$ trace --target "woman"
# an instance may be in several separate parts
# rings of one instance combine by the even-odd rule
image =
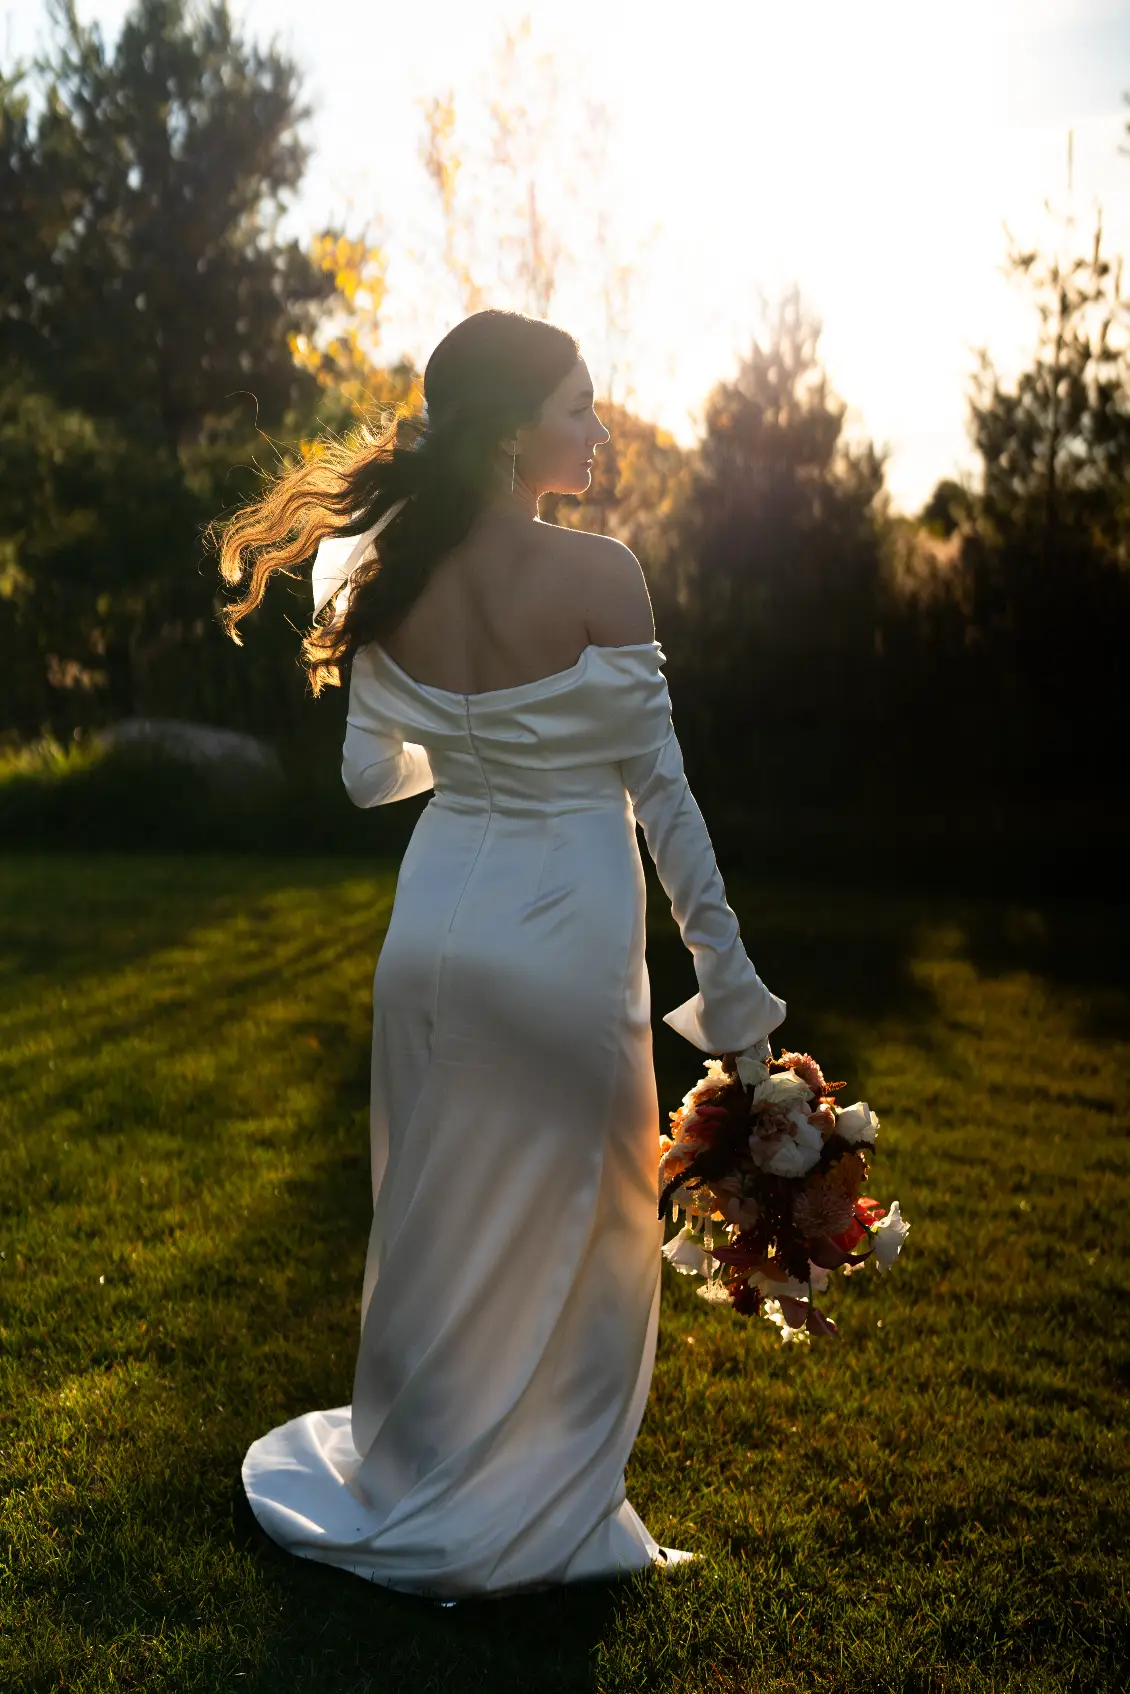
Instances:
[[[652,1055],[639,822],[696,970],[699,991],[664,1019],[705,1053],[759,1051],[786,1014],[746,957],[701,814],[686,784],[647,588],[634,554],[613,539],[542,523],[539,496],[587,489],[596,448],[608,440],[573,336],[516,312],[478,311],[439,342],[426,367],[423,433],[404,421],[355,450],[331,444],[228,525],[221,556],[224,578],[244,591],[225,614],[230,630],[260,602],[270,576],[311,558],[318,620],[303,646],[315,693],[351,666],[342,777],[360,807],[434,790],[406,848],[374,981],[371,1136],[374,1212],[362,1293],[360,1338],[351,1405],[301,1415],[253,1443],[243,1465],[244,1486],[260,1524],[282,1547],[395,1588],[447,1599],[614,1576],[693,1556],[659,1546],[625,1497],[624,1471],[650,1388],[658,1319],[661,1228],[655,1212],[659,1114]]]

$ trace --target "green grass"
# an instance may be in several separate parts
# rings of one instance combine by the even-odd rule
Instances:
[[[630,1497],[661,1541],[700,1550],[702,1563],[672,1576],[439,1610],[287,1555],[260,1535],[241,1496],[239,1464],[249,1442],[290,1415],[348,1401],[370,1204],[366,1117],[370,978],[392,902],[392,864],[64,856],[0,861],[3,1100],[0,1205],[0,1686],[14,1690],[380,1691],[775,1691],[1013,1691],[1116,1690],[1126,1687],[1127,1235],[1126,995],[1119,986],[1126,909],[1006,907],[728,883],[752,957],[789,1006],[788,1041],[816,1052],[883,1120],[871,1188],[901,1202],[913,1230],[892,1277],[837,1278],[821,1303],[842,1327],[842,1343],[785,1348],[767,1323],[744,1324],[705,1306],[687,1280],[668,1272],[654,1392],[628,1474]],[[669,1110],[700,1072],[698,1056],[659,1019],[694,987],[689,961],[653,882],[650,951],[661,1107]]]

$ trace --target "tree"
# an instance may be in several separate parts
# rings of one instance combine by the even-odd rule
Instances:
[[[1010,244],[1007,270],[1032,293],[1039,324],[1031,362],[1012,386],[1003,382],[982,347],[969,392],[969,431],[981,459],[980,489],[940,482],[921,515],[922,533],[900,538],[887,629],[893,721],[918,726],[932,769],[959,758],[967,780],[1043,795],[1052,776],[1057,786],[1105,768],[1106,749],[1126,726],[1121,673],[1130,626],[1130,355],[1120,266],[1103,258],[1101,213],[1089,252],[1062,259]]]
[[[1056,532],[1064,527],[1092,529],[1099,545],[1112,549],[1126,564],[1127,495],[1130,477],[1130,360],[1126,334],[1130,324],[1130,301],[1121,292],[1122,260],[1113,265],[1102,254],[1102,219],[1099,213],[1090,255],[1076,255],[1068,264],[1010,245],[1008,268],[1031,288],[1041,323],[1034,361],[1011,392],[1002,385],[985,349],[981,348],[970,404],[971,433],[984,465],[983,515],[1000,538],[1038,537],[1046,559],[1054,552]],[[1122,345],[1112,345],[1112,329]]]
[[[1101,213],[1090,252],[1066,263],[1010,246],[1009,268],[1033,293],[1040,320],[1035,357],[1011,389],[1002,384],[982,348],[970,400],[970,431],[983,463],[983,491],[973,520],[962,527],[961,572],[956,584],[968,608],[967,671],[969,694],[981,704],[987,756],[1017,775],[1039,783],[1051,759],[1076,768],[1102,758],[1097,745],[1122,719],[1125,711],[1120,682],[1130,611],[1130,356],[1127,343],[1128,305],[1121,292],[1121,260],[1114,266],[1103,257]]]
[[[390,366],[380,364],[376,352],[381,307],[386,293],[387,256],[382,248],[365,237],[350,237],[340,231],[326,231],[315,239],[311,255],[323,271],[333,279],[335,309],[326,315],[315,334],[291,333],[290,348],[296,364],[315,378],[325,396],[317,417],[320,429],[339,430],[390,407],[410,407],[414,399],[422,400],[421,375],[407,356]],[[313,442],[306,442],[302,450],[312,450]]]
[[[881,547],[878,533],[886,511],[882,456],[868,443],[855,447],[841,439],[845,407],[833,400],[816,354],[821,324],[803,309],[795,284],[771,312],[762,296],[762,309],[769,321],[765,345],[756,340],[733,379],[716,384],[706,403],[704,435],[692,479],[674,581],[677,625],[671,636],[685,717],[692,711],[702,746],[709,745],[711,725],[727,724],[726,746],[714,741],[720,762],[728,761],[733,743],[767,749],[770,726],[783,747],[822,749],[829,757],[875,712]]]
[[[251,397],[267,425],[279,421],[302,389],[287,346],[288,335],[312,323],[333,282],[295,242],[278,239],[278,219],[306,164],[297,66],[276,50],[249,46],[235,34],[226,6],[217,0],[196,14],[181,0],[137,0],[110,55],[97,26],[80,24],[72,0],[53,0],[54,52],[38,66],[32,102],[23,76],[3,85],[0,211],[21,239],[0,258],[1,356],[27,366],[62,403],[120,420],[130,433],[158,438],[172,449],[197,441],[206,420]]]
[[[5,651],[35,652],[44,669],[38,689],[5,683],[4,722],[25,732],[141,711],[165,711],[278,728],[301,707],[302,682],[281,607],[276,634],[240,664],[216,627],[214,568],[201,557],[202,525],[248,484],[248,463],[272,432],[307,433],[323,392],[314,373],[296,367],[291,348],[333,297],[338,275],[278,232],[279,218],[307,160],[297,68],[282,53],[243,42],[219,0],[195,12],[180,0],[137,0],[111,53],[96,26],[82,26],[70,0],[53,6],[54,40],[45,60],[0,79],[0,216],[16,238],[0,249],[0,611]]]
[[[631,397],[626,346],[631,290],[647,236],[633,242],[633,257],[624,254],[623,217],[602,188],[616,147],[613,115],[600,102],[578,98],[553,55],[539,50],[529,14],[504,33],[490,69],[489,91],[478,110],[457,109],[451,90],[422,101],[424,124],[420,158],[434,190],[440,221],[440,257],[464,316],[489,305],[504,305],[546,318],[579,277],[584,298],[602,307],[585,350],[600,395],[626,403]]]
[[[545,181],[551,177],[561,130],[561,89],[551,55],[535,52],[529,15],[505,33],[494,59],[485,128],[488,140],[484,151],[472,153],[460,144],[454,95],[449,91],[422,101],[425,129],[420,158],[438,196],[443,223],[443,254],[446,267],[459,292],[465,315],[480,309],[495,295],[502,295],[533,316],[547,317],[554,298],[565,250],[559,224],[545,209]]]

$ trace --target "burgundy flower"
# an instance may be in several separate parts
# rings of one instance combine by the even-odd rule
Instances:
[[[762,1297],[760,1290],[755,1287],[751,1288],[743,1277],[730,1287],[730,1296],[733,1308],[740,1316],[757,1316]]]
[[[834,1236],[850,1227],[853,1217],[853,1200],[850,1194],[845,1194],[833,1171],[824,1175],[818,1172],[808,1178],[804,1189],[796,1197],[793,1204],[793,1218],[796,1228],[805,1236]]]

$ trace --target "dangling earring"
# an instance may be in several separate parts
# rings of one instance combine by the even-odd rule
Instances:
[[[515,477],[517,449],[515,444],[512,453],[512,471],[510,489],[513,494],[515,484]]]

